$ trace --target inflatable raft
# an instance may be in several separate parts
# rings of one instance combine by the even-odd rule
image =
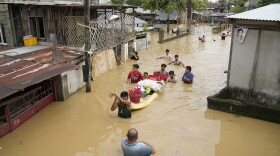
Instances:
[[[144,87],[147,86],[151,86],[152,89],[156,91],[156,92],[153,93],[153,94],[145,96],[144,98],[140,98],[140,102],[138,103],[134,103],[132,102],[131,104],[132,110],[137,110],[142,109],[148,106],[158,97],[159,93],[163,91],[165,85],[164,81],[159,81],[147,80],[143,80],[141,83],[141,81],[137,84]],[[155,83],[153,84],[150,83]]]
[[[146,96],[145,98],[141,98],[140,101],[140,103],[136,104],[135,103],[131,103],[132,110],[137,110],[142,109],[148,106],[158,97],[158,93],[154,92],[156,93],[154,93],[151,95]]]

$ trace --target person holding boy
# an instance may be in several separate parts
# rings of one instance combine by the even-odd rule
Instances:
[[[127,82],[130,83],[137,83],[141,80],[143,80],[143,76],[141,72],[139,70],[138,72],[139,66],[138,64],[133,64],[133,68],[131,72],[130,71],[127,78]]]
[[[169,71],[169,76],[167,80],[167,82],[177,83],[175,82],[177,82],[174,71]]]
[[[175,55],[175,60],[169,63],[168,65],[174,64],[175,65],[181,66],[181,64],[184,68],[185,67],[183,63],[180,61],[179,60],[179,55]]]
[[[158,59],[163,59],[161,58],[168,59],[172,59],[173,58],[171,54],[169,53],[169,49],[166,49],[166,54],[162,56],[157,58]]]
[[[187,65],[186,70],[182,78],[182,81],[185,83],[189,83],[189,84],[193,82],[194,75],[192,74],[194,73],[191,73],[192,68],[190,67],[192,66],[188,66]]]
[[[128,92],[126,91],[122,91],[124,92],[121,92],[120,96],[119,96],[114,93],[110,93],[111,98],[112,97],[115,96],[115,99],[111,107],[111,111],[114,111],[117,107],[118,109],[118,116],[122,118],[131,118],[131,103],[132,102],[128,101]]]

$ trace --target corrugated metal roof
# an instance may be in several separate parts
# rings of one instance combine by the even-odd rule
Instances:
[[[0,55],[0,100],[18,91],[35,84],[55,76],[60,74],[66,71],[77,69],[80,67],[78,66],[67,63],[76,58],[82,56],[82,54],[78,54],[65,51],[61,51],[60,54],[54,54],[60,52],[53,52],[49,50],[42,51],[35,53],[31,53],[27,55],[19,56],[15,57],[7,56]]]
[[[139,18],[135,17],[135,24],[142,24],[149,23]]]
[[[233,19],[240,19],[249,20],[266,21],[280,21],[280,4],[272,4],[263,7],[252,10],[237,14],[229,16],[226,18]]]

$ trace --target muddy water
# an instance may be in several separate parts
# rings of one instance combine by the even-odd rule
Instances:
[[[280,125],[263,121],[242,117],[207,109],[206,97],[217,92],[225,86],[226,76],[223,72],[227,67],[230,44],[230,39],[226,37],[226,41],[222,41],[216,36],[207,36],[206,43],[199,43],[196,35],[186,37],[160,45],[156,43],[158,38],[157,34],[153,33],[152,38],[152,48],[140,52],[141,60],[138,61],[141,71],[151,72],[159,69],[164,60],[156,60],[155,58],[163,53],[168,47],[173,55],[178,54],[185,65],[192,65],[195,78],[193,85],[187,85],[180,82],[176,84],[167,84],[165,91],[148,107],[142,110],[134,112],[131,119],[121,119],[117,117],[117,112],[109,112],[113,100],[108,95],[108,90],[118,93],[131,87],[125,84],[126,77],[134,61],[130,61],[109,72],[98,77],[92,84],[92,93],[86,94],[83,89],[64,102],[55,102],[47,107],[13,132],[0,139],[0,156],[121,156],[120,139],[124,137],[129,128],[133,127],[139,129],[139,139],[147,141],[156,147],[158,156],[246,156],[250,155],[259,156],[280,156]],[[181,67],[167,66],[167,70],[174,70],[177,75],[181,76],[185,69]],[[215,43],[212,38],[216,39]]]

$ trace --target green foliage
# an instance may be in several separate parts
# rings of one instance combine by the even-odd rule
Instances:
[[[112,0],[110,1],[114,4],[123,4],[125,0]]]
[[[230,12],[239,13],[244,12],[246,10],[244,6],[244,4],[245,4],[247,0],[235,0],[231,2],[233,3],[232,4],[235,6],[230,9],[232,11]]]
[[[144,9],[154,11],[159,10],[167,13],[168,14],[172,13],[175,10],[185,10],[186,8],[186,0],[145,0],[144,2],[143,0],[142,6]]]
[[[232,8],[231,7],[231,12],[238,13],[244,12],[246,9],[244,7],[236,6]]]
[[[126,0],[126,3],[129,5],[137,6],[141,6],[143,1],[146,1],[144,0]]]
[[[206,6],[208,2],[208,0],[192,0],[192,6],[193,10],[205,10],[206,8]]]
[[[148,26],[150,26],[146,23],[144,23],[144,27],[143,31],[148,31]]]
[[[258,2],[257,7],[260,7],[268,5],[274,3],[280,3],[280,0],[262,0]]]

